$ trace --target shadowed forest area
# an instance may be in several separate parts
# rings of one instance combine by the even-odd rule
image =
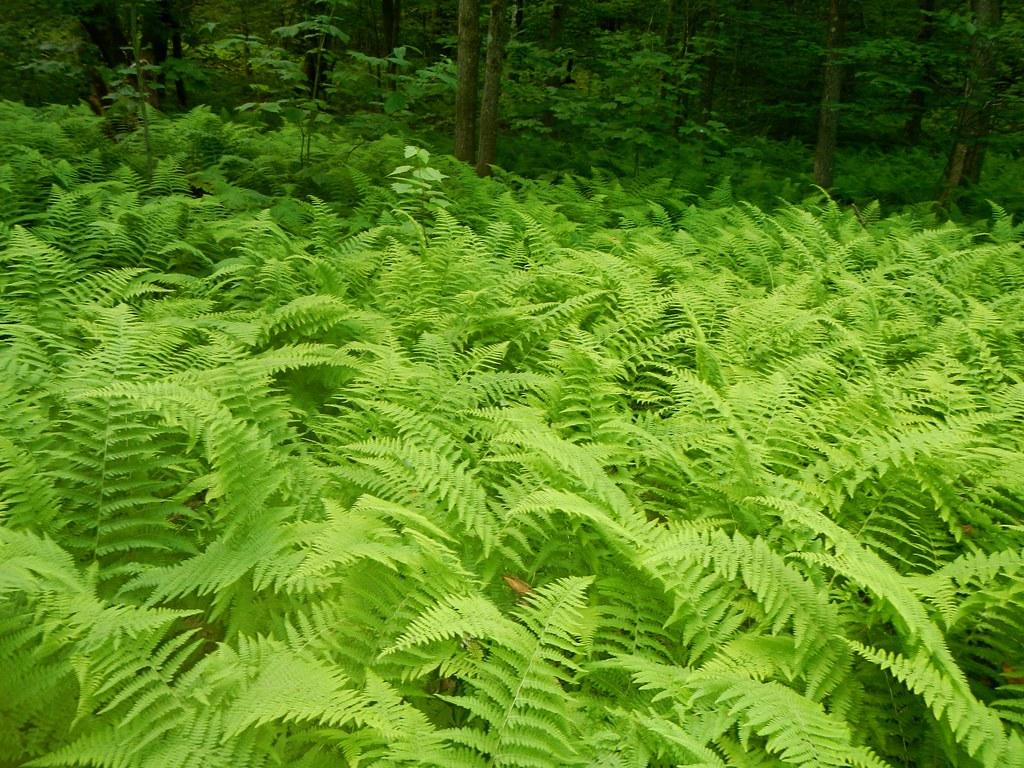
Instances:
[[[1009,0],[593,0],[7,0],[0,5],[0,678],[0,768],[780,768],[1024,768],[1024,141],[1024,8]]]
[[[666,178],[698,194],[729,176],[745,198],[756,202],[797,201],[817,185],[850,202],[902,205],[940,201],[943,212],[981,213],[986,198],[1014,211],[1024,206],[1020,181],[1024,174],[1024,23],[1017,3],[994,1],[899,0],[664,0],[660,2],[425,2],[405,0],[334,0],[221,2],[205,0],[9,0],[0,11],[0,97],[32,105],[89,103],[118,133],[131,131],[145,100],[158,120],[201,106],[247,125],[298,129],[310,144],[295,152],[312,161],[313,143],[339,129],[350,143],[397,135],[475,164],[486,175],[492,166],[534,178],[599,169],[620,175]]]

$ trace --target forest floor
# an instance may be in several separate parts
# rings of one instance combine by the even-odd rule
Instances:
[[[484,181],[452,161],[387,138],[361,146],[322,143],[306,167],[297,167],[297,135],[232,125],[203,110],[152,126],[150,156],[135,133],[116,144],[84,110],[35,111],[3,104],[0,126],[0,766],[299,766],[492,765],[1022,765],[1024,600],[1024,229],[995,204],[985,224],[939,223],[929,214],[843,205],[824,197],[765,209],[737,200],[728,181],[700,198],[661,178],[565,177],[553,184],[506,174]]]

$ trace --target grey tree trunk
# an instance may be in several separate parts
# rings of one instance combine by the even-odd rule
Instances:
[[[458,159],[472,163],[475,157],[476,119],[480,39],[479,16],[479,0],[459,0],[457,62],[457,85],[455,115],[455,154]]]
[[[976,28],[971,41],[969,65],[965,80],[962,104],[959,112],[954,143],[945,171],[939,199],[939,207],[946,208],[953,199],[958,188],[962,185],[979,181],[984,160],[985,146],[993,125],[994,78],[996,65],[996,50],[992,35],[1001,23],[1001,0],[970,0]]]
[[[713,110],[715,95],[716,82],[719,70],[719,44],[720,28],[722,20],[719,12],[717,0],[710,0],[708,8],[708,15],[704,25],[704,30],[709,42],[709,47],[704,56],[705,71],[701,81],[700,92],[699,113],[696,120],[702,125],[706,124],[710,119]]]
[[[844,0],[830,0],[827,24],[826,47],[817,141],[814,162],[814,178],[816,185],[829,190],[834,184],[834,168],[838,129],[838,115],[837,110],[840,102],[843,72],[839,52],[843,36]]]
[[[479,124],[479,140],[476,171],[479,176],[487,176],[491,174],[491,165],[495,162],[498,131],[499,105],[505,56],[510,30],[508,15],[507,0],[491,0],[490,11],[485,77]]]
[[[381,15],[383,31],[383,44],[381,55],[388,58],[399,45],[400,37],[401,11],[401,0],[382,0],[381,9]],[[397,75],[397,65],[389,62],[387,71],[390,76],[389,87],[394,91],[397,87],[397,79],[393,76]]]
[[[183,43],[181,26],[179,22],[172,30],[172,57],[179,61],[183,59]],[[175,77],[175,89],[176,97],[179,107],[186,107],[188,102],[186,89],[184,80],[180,77]]]
[[[923,133],[923,120],[926,109],[927,92],[924,87],[917,87],[910,93],[910,114],[905,125],[905,135],[909,144],[916,144],[921,140]],[[921,24],[916,40],[918,46],[923,46],[929,43],[934,36],[936,27],[934,15],[936,9],[934,0],[919,0],[919,9],[921,17]],[[920,74],[923,81],[931,79],[931,68],[926,65]]]

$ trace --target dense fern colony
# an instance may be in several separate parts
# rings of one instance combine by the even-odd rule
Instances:
[[[80,112],[32,112],[4,105],[0,163],[0,766],[100,766],[112,768],[399,766],[1024,766],[1024,260],[1020,229],[998,210],[985,232],[825,203],[767,212],[732,201],[727,187],[694,204],[663,180],[478,181],[456,170],[442,185],[448,209],[401,200],[382,179],[403,157],[400,142],[323,145],[311,168],[294,169],[296,136],[250,132],[202,111],[152,128],[159,159],[150,179],[135,136],[112,142],[99,122]]]

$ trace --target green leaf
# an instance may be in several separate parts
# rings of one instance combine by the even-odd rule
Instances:
[[[390,114],[406,109],[408,106],[408,99],[403,93],[396,91],[388,95],[383,104],[385,113]]]

